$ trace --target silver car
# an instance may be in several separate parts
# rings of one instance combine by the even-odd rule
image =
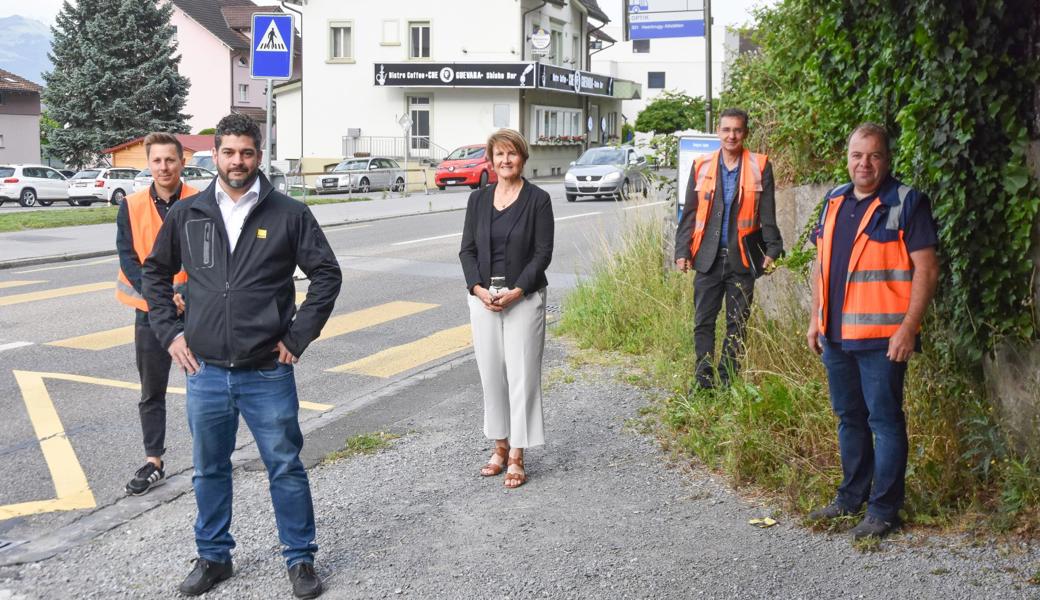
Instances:
[[[320,194],[325,193],[348,192],[366,193],[376,189],[383,189],[395,192],[403,190],[405,181],[403,172],[397,162],[393,159],[378,157],[366,157],[347,159],[343,160],[327,173],[319,177],[316,184],[316,192]]]
[[[627,199],[634,192],[646,193],[646,181],[645,172],[647,168],[647,159],[632,146],[598,147],[587,150],[578,160],[571,163],[564,179],[567,201],[574,202],[581,196],[608,197],[620,200]]]
[[[201,190],[209,186],[209,185],[216,176],[216,173],[200,167],[194,166],[185,166],[182,171],[181,177],[181,181]],[[134,179],[134,192],[147,188],[151,185],[153,178],[148,167],[140,171]]]

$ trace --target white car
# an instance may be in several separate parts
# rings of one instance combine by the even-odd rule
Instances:
[[[209,186],[209,185],[216,176],[216,173],[200,167],[194,166],[185,166],[182,171],[181,181],[201,190]],[[133,191],[136,192],[149,187],[153,180],[149,168],[146,168],[137,174],[133,182]]]
[[[132,168],[96,168],[79,171],[69,180],[68,187],[69,197],[72,203],[82,206],[86,206],[96,202],[105,202],[114,205],[121,204],[127,195],[133,191],[134,180],[137,170]]]
[[[72,205],[68,192],[68,184],[66,179],[58,170],[42,165],[0,165],[0,205],[8,201],[18,201],[21,206],[28,207],[39,205],[48,206],[59,200],[68,202]]]

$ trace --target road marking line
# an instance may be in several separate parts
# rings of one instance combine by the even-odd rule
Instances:
[[[85,474],[70,442],[44,383],[44,378],[49,374],[14,370],[13,374],[20,389],[32,424],[48,467],[55,489],[55,498],[25,502],[0,506],[0,520],[40,513],[94,508],[96,503]]]
[[[112,289],[115,289],[115,281],[107,282],[80,285],[53,289],[36,292],[17,294],[0,297],[0,306],[7,306],[16,304],[46,300],[80,294]]]
[[[405,241],[393,243],[390,245],[396,246],[412,244],[449,238],[458,237],[462,235],[462,231],[458,233],[455,233],[412,240]]]
[[[93,265],[118,261],[118,257],[113,257],[89,262],[64,265],[40,268],[18,271],[13,272],[16,274],[23,274],[47,271]]]
[[[669,203],[669,201],[658,201],[656,202],[624,207],[623,210],[631,210],[645,208]]]
[[[333,317],[329,319],[316,342],[321,341],[408,316],[438,307],[438,304],[421,303],[405,301],[395,301]]]
[[[602,213],[596,210],[595,212],[584,213],[555,218],[554,221],[560,221],[578,218],[588,216],[598,215]]]
[[[98,351],[105,350],[134,342],[135,326],[128,326],[50,342],[46,345],[76,349]]]
[[[14,370],[13,374],[20,389],[31,421],[55,487],[55,498],[24,502],[0,506],[0,521],[16,517],[51,512],[95,508],[96,502],[85,473],[68,438],[45,383],[45,379],[52,379],[132,390],[140,390],[140,384],[116,380],[53,372],[37,372]],[[300,408],[323,412],[332,409],[333,405],[301,401]],[[186,390],[182,387],[168,387],[167,393],[185,394]]]
[[[28,285],[41,283],[45,283],[47,280],[11,280],[0,282],[0,289],[4,289],[23,286]]]
[[[341,373],[352,373],[385,378],[404,372],[439,358],[450,355],[470,347],[472,343],[472,336],[469,324],[441,331],[434,334],[412,342],[387,349],[355,361],[329,369],[326,371]]]
[[[19,348],[33,345],[33,342],[25,341],[20,341],[18,342],[13,342],[4,344],[0,344],[0,352]]]

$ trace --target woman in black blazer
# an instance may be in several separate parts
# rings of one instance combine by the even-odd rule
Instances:
[[[484,394],[484,434],[495,441],[495,448],[489,461],[480,472],[484,476],[496,476],[506,469],[505,486],[513,489],[525,483],[523,449],[544,444],[541,396],[541,367],[545,335],[546,270],[553,255],[554,219],[549,195],[520,176],[529,154],[527,141],[517,131],[502,129],[489,137],[486,151],[498,176],[498,183],[472,193],[467,206],[460,256],[468,290],[474,349]]]

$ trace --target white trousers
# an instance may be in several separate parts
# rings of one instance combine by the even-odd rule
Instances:
[[[488,311],[479,299],[472,295],[468,297],[475,355],[484,393],[484,434],[491,439],[508,439],[510,447],[525,448],[544,444],[541,386],[541,374],[545,335],[545,314],[546,292],[545,288],[518,300],[501,312]]]

